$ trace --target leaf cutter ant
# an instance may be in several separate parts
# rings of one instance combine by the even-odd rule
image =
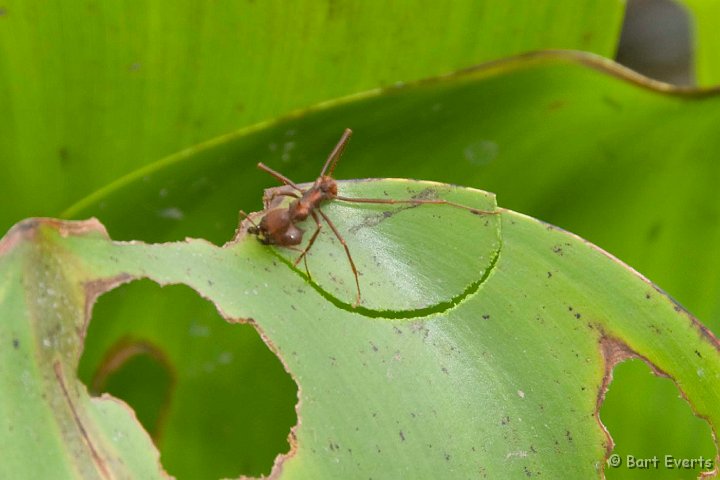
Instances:
[[[316,240],[323,227],[320,218],[324,220],[343,247],[354,276],[356,287],[356,300],[352,308],[358,307],[361,302],[361,293],[358,272],[348,245],[334,223],[320,208],[323,203],[330,201],[339,201],[355,203],[384,204],[409,204],[415,206],[423,204],[434,204],[447,205],[464,209],[478,215],[495,214],[499,212],[481,210],[442,199],[431,199],[423,198],[402,200],[370,198],[352,198],[338,195],[338,186],[332,174],[352,134],[352,129],[345,129],[339,141],[328,157],[318,177],[309,188],[302,188],[285,176],[262,163],[258,163],[257,167],[271,175],[285,185],[287,189],[273,192],[269,200],[282,196],[288,196],[296,199],[286,206],[269,207],[258,224],[253,224],[247,231],[258,236],[260,243],[295,249],[301,252],[294,262],[295,266],[304,259]],[[297,225],[309,217],[314,220],[316,228],[304,249],[296,248],[302,241],[305,230]],[[247,214],[241,211],[241,215],[247,218]]]

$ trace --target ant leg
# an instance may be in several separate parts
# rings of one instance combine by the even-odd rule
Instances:
[[[318,208],[317,210],[319,213],[330,227],[344,248],[351,267],[354,275],[356,284],[357,292],[356,302],[353,304],[353,308],[359,306],[361,300],[361,296],[358,275],[358,273],[351,254],[349,249],[344,239],[335,226],[331,220],[327,216],[323,211]]]
[[[309,241],[308,244],[302,252],[300,256],[295,260],[294,265],[297,265],[301,259],[306,259],[306,255],[307,253],[313,245],[321,230],[322,226],[318,217],[317,216],[316,212],[312,209],[311,214],[316,223],[316,229]]]
[[[306,258],[304,260],[304,266],[309,280],[313,280],[312,279],[308,266]],[[297,247],[293,246],[283,246],[283,248],[287,248],[296,251],[303,253],[303,250]],[[298,262],[295,262],[294,265],[296,266]]]
[[[298,187],[294,182],[278,172],[265,165],[262,162],[257,164],[258,168],[268,173],[282,183],[290,186],[303,194],[303,190]]]
[[[499,211],[489,211],[476,209],[465,205],[441,199],[410,199],[406,200],[388,199],[356,198],[352,198],[340,196],[337,196],[332,199],[341,201],[359,203],[382,204],[409,204],[413,205],[428,204],[447,205],[467,210],[474,214],[481,215],[494,215],[500,213]]]
[[[308,267],[307,260],[307,256],[303,257],[304,266],[306,271],[307,276],[309,281],[312,281],[312,277]]]
[[[269,198],[264,201],[268,203],[268,204],[275,198],[281,196],[286,196],[298,199],[301,197],[297,194],[293,192],[282,192],[280,193],[274,194]]]

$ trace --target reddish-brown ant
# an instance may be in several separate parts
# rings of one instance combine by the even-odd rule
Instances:
[[[361,300],[358,272],[347,244],[335,225],[320,208],[323,203],[332,200],[359,203],[384,204],[443,204],[465,209],[476,214],[494,214],[498,212],[480,210],[442,199],[410,199],[406,200],[344,197],[338,195],[338,186],[332,175],[338,161],[352,134],[351,129],[345,129],[338,143],[328,157],[318,177],[309,188],[303,189],[283,175],[262,163],[258,163],[258,168],[268,173],[290,188],[286,191],[273,192],[271,197],[288,196],[295,198],[287,207],[271,207],[262,218],[259,224],[248,228],[249,233],[256,234],[263,244],[294,248],[302,242],[304,230],[296,225],[311,216],[315,222],[316,228],[308,243],[294,262],[294,266],[304,259],[317,238],[322,228],[320,217],[325,221],[344,248],[355,279],[357,295],[353,307],[357,307]]]

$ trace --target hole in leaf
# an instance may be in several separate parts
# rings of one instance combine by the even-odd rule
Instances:
[[[276,456],[289,451],[288,437],[290,430],[296,423],[297,386],[273,352],[267,347],[251,325],[227,323],[217,312],[213,304],[203,299],[188,287],[180,285],[161,287],[147,280],[141,280],[118,288],[101,296],[94,307],[79,368],[79,376],[93,394],[107,392],[125,401],[134,408],[140,421],[153,438],[161,454],[161,461],[166,471],[180,479],[212,479],[245,475],[259,476],[269,474]]]
[[[677,461],[697,459],[707,460],[714,468],[715,451],[711,430],[707,422],[695,416],[671,379],[656,376],[642,360],[634,359],[620,363],[614,368],[613,377],[600,412],[601,420],[610,433],[615,443],[613,454],[618,454],[623,462],[618,468],[606,466],[605,472],[607,480],[630,479],[696,479],[703,468],[665,467],[666,456],[670,456]],[[648,466],[632,468],[632,462],[628,462],[629,456]],[[653,458],[658,458],[654,466]],[[691,443],[686,439],[695,439]]]
[[[156,442],[160,438],[161,416],[168,408],[173,385],[174,376],[169,364],[160,349],[144,341],[136,341],[129,337],[118,341],[107,353],[95,371],[89,387],[90,393],[97,396],[104,392],[110,393],[117,398],[121,398],[134,408],[136,415],[141,423]]]

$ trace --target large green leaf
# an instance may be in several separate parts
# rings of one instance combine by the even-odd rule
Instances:
[[[322,101],[365,90],[435,75],[508,55],[543,48],[581,49],[612,56],[618,36],[624,3],[617,0],[550,0],[542,1],[466,0],[454,2],[452,7],[426,0],[406,0],[390,3],[361,1],[247,2],[230,1],[187,3],[152,1],[46,2],[11,0],[0,5],[0,175],[0,228],[4,229],[27,215],[54,215],[78,199],[138,167],[209,138]]]
[[[52,220],[30,220],[15,226],[0,243],[0,336],[8,345],[0,351],[0,382],[1,441],[7,457],[0,467],[4,477],[104,477],[160,478],[156,452],[123,405],[110,398],[90,398],[75,375],[93,299],[98,293],[135,278],[148,277],[162,284],[185,283],[213,302],[229,321],[249,321],[282,360],[299,385],[299,423],[292,435],[293,450],[275,464],[275,473],[287,478],[372,478],[506,477],[539,476],[560,479],[569,471],[581,478],[600,477],[611,444],[598,419],[598,408],[616,362],[635,355],[673,379],[694,408],[716,430],[720,424],[720,343],[696,320],[645,279],[604,252],[574,235],[504,208],[491,217],[499,221],[502,244],[497,260],[475,289],[450,304],[404,319],[370,316],[330,301],[320,285],[310,289],[303,273],[278,260],[277,253],[241,231],[236,241],[221,248],[201,240],[156,245],[112,242],[97,221],[65,223]],[[360,258],[368,251],[395,250],[411,271],[445,248],[432,245],[435,237],[448,235],[447,220],[476,240],[498,235],[476,215],[452,216],[448,205],[422,205],[415,209],[370,204],[349,210],[334,202],[324,210],[346,237],[360,236],[370,217],[390,211],[384,222],[393,223],[398,235],[379,236],[377,244],[348,241]],[[397,186],[397,180],[340,184],[340,191],[376,199]],[[437,184],[405,181],[406,189],[434,191],[440,199],[457,193],[468,202],[488,202],[483,192],[446,190]],[[318,262],[326,261],[321,249],[342,248],[321,235]],[[414,281],[395,284],[397,297],[416,289]],[[415,225],[430,211],[435,219],[418,230]],[[362,285],[376,281],[376,272],[364,272]],[[403,275],[403,266],[380,262],[396,272]],[[444,267],[437,275],[452,276],[456,268]],[[416,246],[428,243],[428,251],[418,255]],[[33,462],[37,451],[43,451],[44,462]]]
[[[716,52],[720,45],[716,30],[717,23],[720,18],[720,3],[715,0],[676,0],[688,8],[692,25],[695,69],[695,76],[698,84],[707,86],[720,84],[720,63],[717,58]]]
[[[681,93],[661,84],[654,84],[608,62],[577,54],[539,54],[505,61],[454,76],[341,101],[262,128],[246,130],[178,154],[122,180],[68,212],[69,217],[100,216],[115,237],[169,240],[191,235],[221,243],[231,235],[237,206],[249,211],[259,209],[262,186],[275,181],[252,167],[260,159],[299,181],[315,178],[324,157],[344,126],[354,127],[356,134],[335,174],[342,178],[384,176],[427,178],[485,188],[497,192],[502,204],[575,231],[631,263],[707,321],[712,330],[720,328],[719,276],[720,256],[715,247],[720,239],[718,185],[720,168],[715,159],[720,149],[714,130],[720,114],[720,98],[712,93]],[[710,436],[691,428],[687,412],[677,413],[659,387],[650,384],[643,391],[646,411],[655,412],[638,424],[638,415],[608,412],[621,427],[611,432],[630,445],[652,445],[656,454],[712,454]],[[647,385],[644,373],[618,377],[620,385]],[[670,434],[649,437],[647,433],[660,414]],[[152,296],[138,302],[153,302]]]

